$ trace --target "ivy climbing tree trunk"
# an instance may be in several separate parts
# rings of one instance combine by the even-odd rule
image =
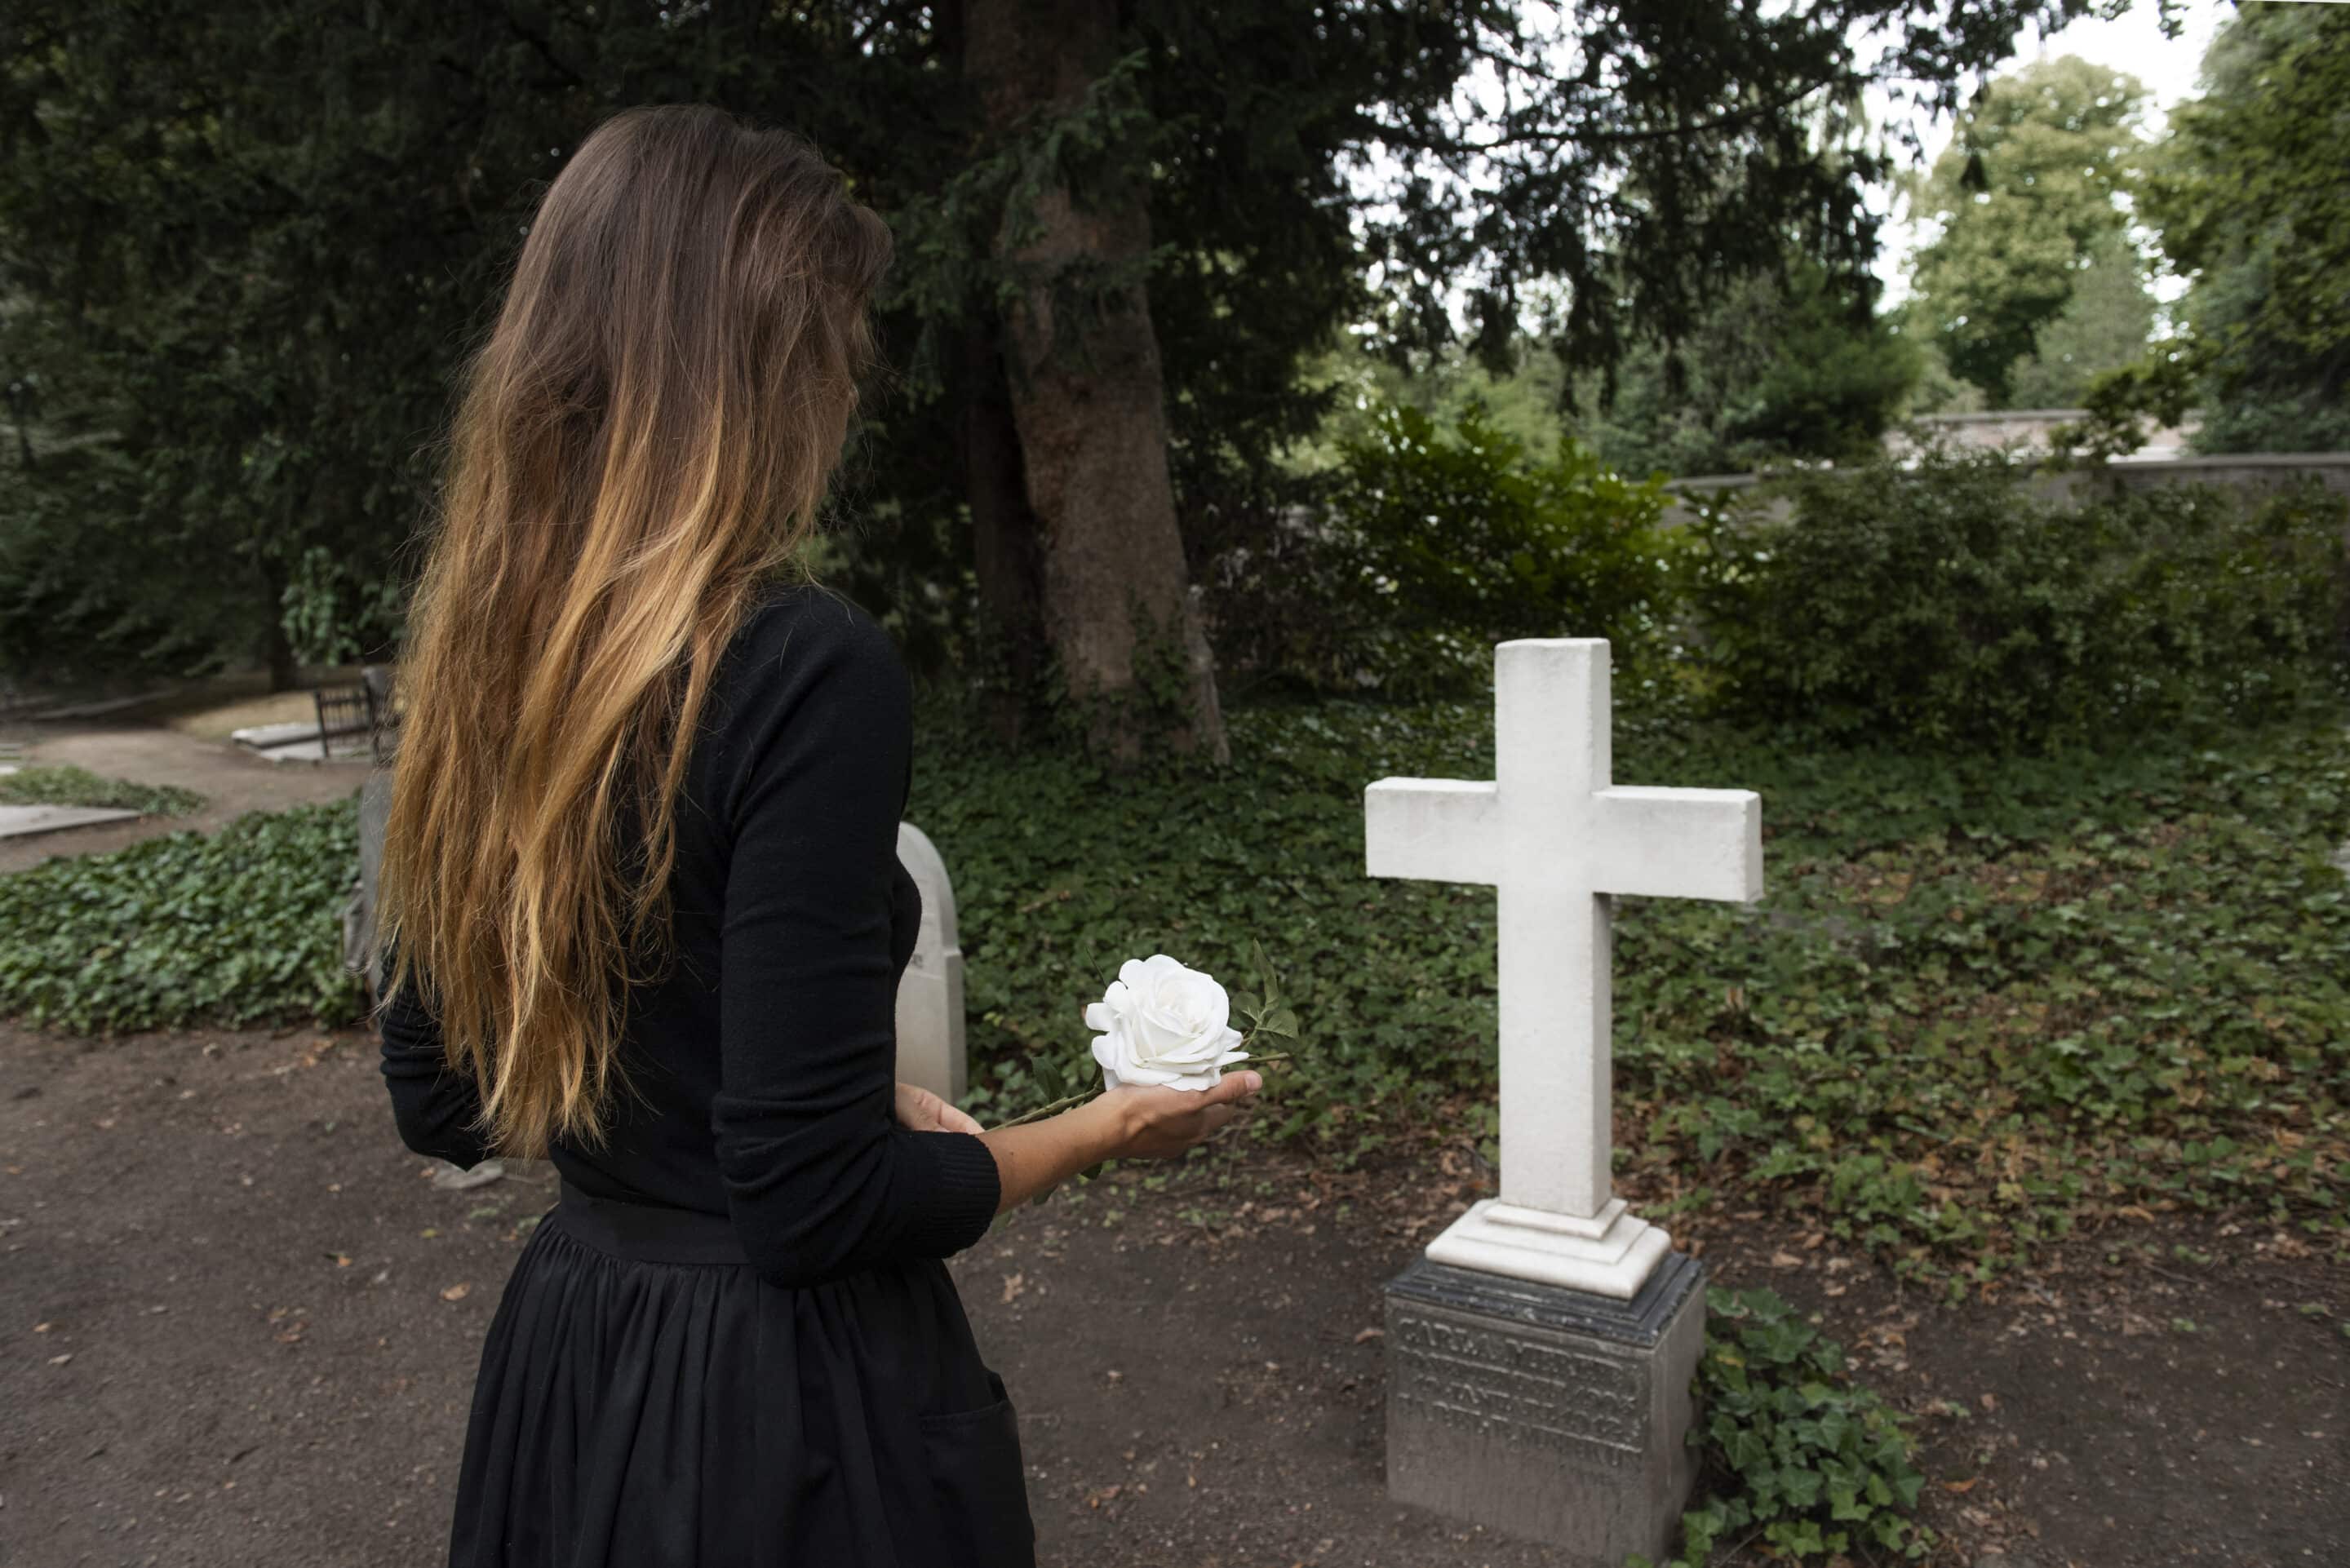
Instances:
[[[1091,741],[1103,754],[1130,762],[1157,745],[1228,757],[1211,659],[1184,563],[1169,469],[1162,372],[1145,282],[1151,239],[1146,174],[1111,152],[1092,160],[1081,190],[1066,162],[1033,164],[1006,210],[995,254],[1013,287],[1001,335],[1005,392],[1018,441],[1025,498],[1037,532],[1041,626],[1069,695],[1086,711]],[[1116,0],[966,0],[963,65],[991,140],[1001,147],[1044,119],[1076,112],[1116,62]]]

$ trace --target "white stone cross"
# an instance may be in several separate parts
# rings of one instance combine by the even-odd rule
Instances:
[[[899,983],[895,1010],[897,1042],[896,1075],[901,1080],[931,1090],[958,1106],[967,1087],[963,959],[958,945],[956,913],[951,884],[942,857],[926,834],[910,823],[899,823],[896,854],[921,891],[921,910],[917,942]]]
[[[1609,647],[1604,639],[1507,640],[1495,649],[1496,781],[1388,778],[1366,789],[1367,874],[1497,887],[1501,1196],[1480,1201],[1426,1249],[1432,1261],[1630,1299],[1671,1245],[1667,1234],[1632,1215],[1611,1190],[1610,894],[1751,901],[1762,894],[1759,797],[1752,791],[1624,786],[1612,784]]]

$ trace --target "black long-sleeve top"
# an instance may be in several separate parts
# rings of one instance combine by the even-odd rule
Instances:
[[[919,928],[920,891],[895,857],[896,834],[910,781],[910,691],[888,635],[859,610],[822,589],[798,584],[765,595],[733,640],[705,709],[676,817],[677,852],[671,885],[675,961],[658,983],[639,985],[628,999],[620,1058],[632,1091],[613,1097],[609,1142],[597,1150],[556,1142],[551,1158],[567,1183],[595,1197],[726,1214],[760,1273],[784,1285],[808,1285],[910,1259],[949,1257],[984,1235],[1001,1196],[993,1157],[975,1136],[909,1130],[894,1123],[895,993]],[[468,1167],[485,1159],[474,1084],[447,1064],[431,1012],[404,989],[384,1009],[382,1060],[402,1138],[411,1148]]]

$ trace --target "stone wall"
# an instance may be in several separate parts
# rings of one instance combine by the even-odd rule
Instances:
[[[2054,431],[2087,418],[2086,410],[2076,409],[2039,409],[1928,415],[1918,417],[1886,434],[1885,448],[1897,457],[1916,450],[1919,435],[1961,450],[2002,450],[2022,447],[2053,451]],[[2178,426],[2159,428],[2149,434],[2137,454],[2150,461],[2187,456],[2189,442],[2200,428],[2200,416],[2190,414]]]
[[[2333,493],[2350,497],[2350,452],[2241,454],[2158,459],[2137,457],[2038,473],[2029,482],[2038,495],[2078,501],[2116,493],[2138,493],[2168,485],[2196,484],[2233,492],[2251,500],[2313,477]],[[1711,497],[1750,488],[1762,482],[1762,475],[1751,474],[1706,476],[1669,482],[1667,489],[1679,496]],[[1669,506],[1663,519],[1669,526],[1690,520],[1686,507]],[[1785,516],[1790,509],[1783,498],[1768,502],[1765,514],[1774,519]]]

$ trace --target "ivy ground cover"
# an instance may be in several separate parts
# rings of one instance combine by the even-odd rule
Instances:
[[[1616,775],[1625,782],[1755,788],[1763,794],[1769,894],[1754,908],[1624,899],[1617,908],[1615,976],[1618,1168],[1656,1215],[1718,1201],[1773,1204],[1912,1271],[1948,1279],[1998,1270],[2089,1219],[2184,1208],[2253,1210],[2262,1220],[2341,1239],[2350,1136],[2350,886],[2328,856],[2350,833],[2350,742],[2333,713],[2226,735],[2151,736],[2124,753],[2048,760],[1804,750],[1767,737],[1619,711]],[[1480,702],[1400,707],[1327,701],[1243,710],[1233,718],[1235,767],[1120,779],[1068,756],[997,753],[936,715],[920,738],[912,816],[939,843],[955,881],[967,969],[974,1095],[988,1120],[1068,1093],[1089,1069],[1078,1014],[1125,958],[1162,950],[1218,973],[1244,974],[1249,941],[1263,940],[1302,1017],[1301,1072],[1278,1080],[1260,1136],[1308,1139],[1347,1161],[1386,1141],[1475,1137],[1492,1153],[1494,902],[1490,889],[1365,878],[1360,789],[1385,774],[1490,777],[1489,708]]]
[[[2350,833],[2350,743],[2334,713],[2221,736],[2149,736],[2129,752],[2047,761],[1825,751],[1638,711],[1619,710],[1616,774],[1626,782],[1752,787],[1763,794],[1769,892],[1753,909],[1628,899],[1618,908],[1615,968],[1619,1168],[1651,1212],[1760,1202],[1863,1244],[1898,1267],[1950,1279],[2002,1267],[2089,1220],[2176,1209],[2225,1209],[2344,1245],[2343,1173],[2350,1156],[2350,886],[2328,856]],[[1245,975],[1250,941],[1262,940],[1303,1023],[1298,1072],[1276,1078],[1258,1131],[1348,1163],[1386,1143],[1492,1138],[1494,908],[1490,890],[1365,877],[1360,789],[1385,774],[1489,776],[1489,711],[1482,702],[1403,706],[1325,701],[1242,709],[1233,717],[1235,766],[1116,776],[1048,748],[1016,756],[982,742],[949,711],[925,709],[911,815],[941,846],[955,881],[967,965],[974,1107],[993,1121],[1071,1093],[1091,1074],[1079,1013],[1126,959],[1161,950],[1222,975]],[[336,921],[357,849],[346,804],[265,815],[0,877],[0,1012],[83,1033],[356,1012]]]

